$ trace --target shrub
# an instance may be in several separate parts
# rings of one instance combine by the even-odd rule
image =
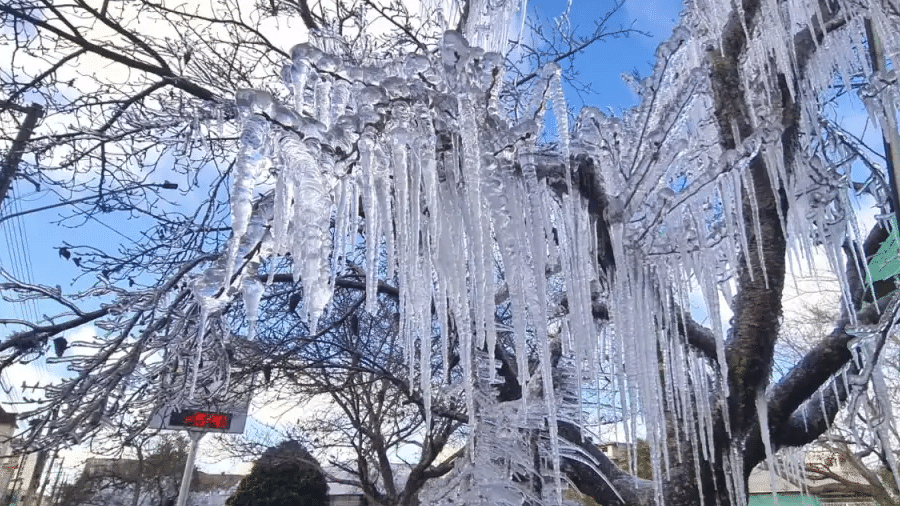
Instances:
[[[243,479],[234,494],[226,502],[226,506],[326,506],[328,502],[328,485],[317,461],[297,441],[286,441],[278,446],[267,450],[255,464],[250,474]]]

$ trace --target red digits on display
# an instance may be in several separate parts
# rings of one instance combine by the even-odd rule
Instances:
[[[209,426],[215,428],[219,428],[223,429],[227,427],[227,415],[222,413],[215,414],[209,414]]]
[[[178,413],[173,413],[171,423],[177,425],[201,428],[222,429],[228,429],[230,425],[231,414],[202,411],[183,411]]]
[[[197,412],[185,418],[185,425],[190,425],[196,427],[206,427],[206,422],[207,412]]]

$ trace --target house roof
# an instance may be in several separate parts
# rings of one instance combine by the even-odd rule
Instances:
[[[801,483],[796,480],[789,481],[776,473],[774,477],[775,491],[779,493],[794,494],[811,494],[821,498],[838,499],[848,501],[866,501],[865,497],[858,494],[849,489],[839,487],[834,490],[813,493],[813,488],[825,485],[839,485],[837,481],[830,479],[818,480],[814,482],[806,481],[805,485],[810,490],[801,490]],[[748,479],[748,493],[752,496],[771,494],[770,477],[767,465],[763,463],[753,469]],[[851,470],[840,467],[834,470],[839,472],[848,480],[861,482],[862,478]],[[816,459],[814,455],[806,462]]]
[[[353,485],[342,483],[336,483],[334,479],[352,480],[355,481],[356,477],[336,466],[327,465],[322,468],[328,478],[329,495],[335,496],[342,495],[362,495],[363,491],[358,487]],[[394,476],[395,486],[402,489],[413,467],[407,464],[395,463],[391,465]]]
[[[134,459],[93,458],[88,458],[85,462],[83,473],[86,476],[110,476],[128,480],[135,480],[138,476],[138,461]]]
[[[16,419],[17,417],[16,413],[12,413],[6,412],[0,405],[0,424],[8,425],[12,425],[13,427],[17,427]]]
[[[231,488],[238,484],[244,477],[244,475],[230,474],[220,473],[222,474],[208,474],[201,471],[197,474],[195,486],[198,490],[226,490]]]
[[[769,494],[772,490],[770,479],[770,472],[758,465],[751,473],[747,481],[749,494]],[[781,493],[798,493],[802,490],[797,486],[780,477],[775,472],[773,480],[775,484],[774,491]]]
[[[138,459],[122,458],[117,459],[109,458],[88,458],[85,463],[84,471],[85,475],[101,475],[105,473],[124,479],[135,479],[138,475]],[[192,485],[192,490],[199,491],[227,490],[235,486],[243,479],[244,475],[222,473],[218,474],[209,474],[198,470]]]

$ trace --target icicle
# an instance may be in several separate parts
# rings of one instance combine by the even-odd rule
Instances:
[[[424,279],[424,273],[432,273],[431,256],[427,250],[423,252],[424,264],[419,274],[423,276],[418,286],[417,297],[421,305],[419,309],[420,315],[420,326],[419,330],[420,344],[419,350],[420,358],[420,387],[423,398],[423,407],[425,414],[425,427],[426,433],[430,432],[432,423],[432,348],[431,343],[432,329],[430,311],[432,299],[431,294],[431,279]]]
[[[350,229],[348,230],[355,221],[348,211],[353,195],[353,190],[350,179],[346,178],[340,181],[339,186],[340,190],[338,194],[337,205],[335,211],[334,242],[334,247],[331,262],[331,276],[330,285],[333,292],[339,271],[344,261],[348,246],[353,240]]]
[[[351,96],[351,84],[343,79],[339,79],[334,83],[332,95],[330,117],[332,122],[334,122],[345,113],[348,104],[349,104]]]
[[[256,327],[258,320],[259,304],[264,291],[264,287],[262,283],[255,278],[251,272],[251,276],[244,278],[242,286],[242,291],[248,326],[248,333],[247,340],[252,342],[256,333]]]
[[[310,76],[311,64],[315,63],[321,55],[321,52],[308,44],[304,44],[295,45],[291,50],[293,63],[291,75],[292,81],[288,84],[293,88],[294,94],[294,109],[301,114],[304,112],[305,98],[305,89]]]
[[[281,169],[276,180],[274,196],[273,241],[273,249],[276,254],[282,254],[287,252],[287,237],[291,216],[291,210],[290,205],[294,198],[294,186],[291,181],[291,177],[287,172],[282,158]],[[270,273],[269,282],[270,284],[274,273],[274,268]]]
[[[331,91],[332,87],[332,78],[321,73],[315,85],[315,116],[317,120],[323,124],[326,128],[330,127],[332,116]]]
[[[769,289],[769,281],[764,257],[763,244],[763,236],[762,236],[758,202],[756,196],[755,188],[752,180],[752,176],[748,173],[744,173],[746,180],[745,187],[748,193],[747,197],[752,209],[752,221],[757,244],[757,251],[761,269],[766,289]]]
[[[769,476],[770,488],[776,505],[779,504],[775,486],[776,476],[776,469],[777,463],[775,459],[768,421],[768,405],[766,401],[764,389],[759,389],[756,398],[756,407],[764,448],[769,469]]]
[[[396,264],[396,239],[392,208],[392,199],[389,176],[390,168],[389,157],[380,145],[375,145],[373,151],[373,162],[376,204],[378,209],[379,228],[385,243],[386,260],[385,264],[386,270],[385,279],[394,279]],[[380,243],[381,237],[377,237]]]
[[[252,210],[252,195],[258,179],[266,163],[265,153],[268,131],[268,123],[262,116],[252,115],[246,119],[241,137],[241,149],[234,172],[234,180],[230,198],[233,236],[229,243],[228,261],[223,282],[227,288],[230,283],[241,239],[248,227]]]
[[[192,364],[192,374],[188,399],[193,402],[195,396],[195,392],[199,373],[202,351],[208,324],[209,310],[205,305],[201,305],[200,314],[200,321],[195,345],[196,351]]]
[[[318,320],[331,297],[329,268],[332,243],[328,240],[332,202],[330,184],[320,168],[329,166],[329,159],[319,157],[317,141],[311,140],[302,141],[293,136],[287,136],[281,144],[292,179],[294,197],[292,223],[294,230],[290,249],[293,260],[293,275],[295,282],[302,279],[305,296],[300,314],[310,322],[311,329],[314,333]]]
[[[363,188],[364,186],[363,200],[365,216],[366,234],[366,295],[365,310],[370,314],[376,314],[377,296],[377,260],[380,247],[380,221],[378,215],[379,208],[376,195],[376,179],[373,156],[374,140],[372,131],[368,130],[359,139],[360,163],[364,179]]]
[[[520,387],[524,390],[529,378],[526,340],[527,336],[526,310],[527,304],[525,278],[528,276],[522,254],[524,250],[516,239],[525,237],[523,225],[520,221],[521,213],[517,213],[518,209],[510,207],[513,202],[511,188],[498,172],[488,180],[486,196],[493,205],[493,219],[505,272],[505,279],[508,287],[512,310],[513,329],[518,370],[517,374]],[[525,402],[526,396],[522,395],[522,402]]]

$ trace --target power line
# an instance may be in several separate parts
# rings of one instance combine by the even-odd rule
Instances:
[[[28,283],[33,283],[33,269],[27,235],[22,218],[14,219],[14,226],[15,234],[19,241],[21,259],[24,260],[24,267],[26,276],[25,279]],[[26,309],[31,309],[31,314],[32,322],[38,322],[37,300],[33,299],[29,299],[26,304]],[[21,210],[20,198],[14,198],[11,201],[17,212]]]
[[[13,221],[14,236],[18,239],[19,250],[17,252],[20,262],[24,267],[25,281],[30,284],[34,284],[33,272],[33,268],[26,230],[21,217],[16,217]],[[25,302],[26,313],[30,310],[30,321],[36,324],[39,320],[38,305],[36,299],[30,299]],[[42,376],[48,377],[52,374],[44,361],[37,361],[38,367]],[[21,207],[20,198],[14,198],[9,200],[17,212],[21,211]]]
[[[12,238],[9,227],[3,227],[4,235],[8,260],[13,275],[18,279],[22,279],[21,269],[18,260],[18,256],[15,252],[16,243]],[[9,402],[21,403],[22,400],[15,385],[10,385],[6,377],[5,369],[0,377],[5,385],[3,389]],[[24,320],[28,319],[24,313],[19,303],[10,303],[16,316]],[[3,202],[0,207],[5,215],[10,206],[9,202]],[[5,389],[9,387],[9,392]]]

